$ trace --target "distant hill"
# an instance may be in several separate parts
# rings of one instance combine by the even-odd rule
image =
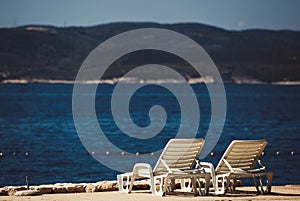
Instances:
[[[216,64],[225,82],[233,82],[260,81],[269,83],[283,81],[300,81],[300,32],[284,30],[280,31],[260,30],[230,31],[206,25],[193,23],[167,24],[145,23],[113,23],[90,27],[73,27],[61,28],[49,26],[28,26],[13,28],[0,28],[0,81],[11,79],[39,79],[74,80],[78,70],[86,57],[95,47],[105,40],[122,32],[139,28],[163,28],[176,31],[185,35],[191,38],[200,44],[209,54]],[[190,78],[198,76],[194,71],[186,67],[177,59],[167,54],[159,52],[152,52],[151,60],[145,51],[141,53],[123,58],[115,63],[116,67],[106,73],[104,77],[108,78],[119,77],[128,69],[135,65],[145,64],[153,59],[157,62],[174,65],[185,77]]]

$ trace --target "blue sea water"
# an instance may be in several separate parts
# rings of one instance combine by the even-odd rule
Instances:
[[[72,113],[72,94],[73,84],[49,84],[34,83],[30,84],[0,84],[0,186],[11,185],[25,185],[25,176],[29,176],[30,185],[37,184],[64,182],[95,182],[101,180],[109,180],[116,179],[117,171],[109,169],[98,162],[83,146],[78,136],[74,125]],[[274,184],[280,185],[289,184],[300,184],[300,150],[299,146],[300,134],[300,86],[258,85],[239,85],[225,84],[227,99],[227,114],[224,129],[216,147],[212,151],[215,155],[209,155],[202,160],[211,162],[216,165],[229,143],[235,139],[266,139],[268,143],[264,154],[261,158],[268,170],[274,172]],[[140,126],[147,126],[150,122],[148,116],[149,108],[153,105],[159,104],[164,107],[168,115],[166,126],[159,135],[151,139],[151,143],[147,140],[138,140],[124,135],[115,124],[110,111],[110,99],[114,85],[100,85],[98,89],[96,99],[96,110],[100,125],[111,142],[125,151],[133,153],[150,153],[162,149],[169,138],[175,137],[180,121],[180,108],[176,99],[170,92],[154,85],[149,86],[139,90],[130,102],[130,111],[134,123]],[[198,97],[201,117],[197,137],[204,137],[210,124],[211,111],[210,100],[205,85],[198,84],[192,86]],[[111,161],[115,156],[111,155]],[[290,152],[294,152],[293,156]]]

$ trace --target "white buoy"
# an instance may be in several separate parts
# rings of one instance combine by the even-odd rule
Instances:
[[[14,157],[16,154],[14,151],[13,153]]]
[[[154,154],[155,153],[151,153],[152,157]]]
[[[96,154],[94,153],[96,152],[92,152],[92,155]]]
[[[212,152],[209,154],[212,156],[214,156],[214,153]]]
[[[3,156],[3,153],[1,151],[0,156]]]
[[[24,154],[27,156],[30,154],[27,152]]]
[[[277,150],[276,155],[280,155],[280,152],[278,151]]]
[[[107,155],[111,154],[107,151],[106,154]]]
[[[265,155],[265,152],[262,152],[261,155]]]
[[[136,155],[139,155],[139,152],[136,152]]]
[[[292,155],[296,154],[292,151],[289,153]]]
[[[121,155],[125,155],[125,153],[123,152],[121,152]]]

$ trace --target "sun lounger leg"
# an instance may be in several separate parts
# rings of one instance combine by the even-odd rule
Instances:
[[[164,184],[165,180],[165,176],[156,176],[158,177],[154,177],[154,182],[153,189],[152,193],[153,193],[158,196],[164,196],[165,194],[164,188],[165,188]],[[155,184],[156,180],[159,180],[159,188],[157,191],[156,186]]]
[[[258,193],[260,193],[259,186],[258,188],[257,178],[256,177],[252,177],[253,182],[256,189]]]
[[[135,178],[134,174],[131,178],[130,184],[129,188],[128,193],[131,193],[135,179]],[[129,183],[129,179],[128,177],[127,182],[128,183]],[[128,184],[127,184],[127,188],[128,188]]]
[[[172,178],[170,180],[170,190],[173,191],[176,189],[175,184],[175,180],[176,179]]]
[[[210,179],[210,175],[206,175],[205,178],[205,195],[208,195],[209,193]]]
[[[181,180],[181,189],[185,191],[191,191],[192,190],[191,185],[191,180],[189,179],[184,179],[186,178],[182,179]],[[188,186],[186,186],[186,180],[188,182]]]
[[[261,193],[264,194],[265,194],[265,192],[263,186],[262,177],[264,176],[259,176],[259,180],[261,189]]]
[[[216,188],[215,194],[219,195],[223,194],[227,194],[226,193],[228,187],[228,183],[231,181],[228,179],[228,175],[220,175],[216,177],[216,186],[215,190]],[[219,180],[221,180],[221,189],[219,189],[218,184]]]
[[[121,175],[117,175],[118,184],[119,192],[123,192],[123,176]]]
[[[119,192],[123,193],[127,193],[131,192],[129,190],[129,180],[131,176],[132,175],[128,175],[122,174],[121,175],[117,175],[118,182],[119,188]],[[126,186],[124,189],[124,178],[126,178]]]
[[[150,188],[152,194],[155,194],[156,190],[155,180],[154,179],[152,175],[150,178],[150,186],[151,190]]]
[[[180,179],[180,185],[181,189],[185,189],[186,185],[185,187],[185,179]]]
[[[197,191],[196,178],[195,177],[191,177],[191,180],[192,186],[194,190],[195,196],[199,195],[199,192]],[[201,188],[201,186],[199,187]],[[201,189],[199,190],[201,191]]]
[[[232,191],[235,192],[236,190],[237,183],[237,179],[233,179],[232,182],[233,180],[232,185]]]
[[[267,193],[271,193],[272,181],[273,177],[273,173],[271,172],[270,172],[266,174],[267,186]]]
[[[169,176],[166,176],[164,180],[163,178],[162,181],[163,185],[162,183],[163,191],[164,196],[167,191],[167,186],[168,188],[167,184],[169,180]]]
[[[231,180],[229,176],[226,176],[225,179],[224,179],[226,183],[224,191],[225,193],[228,192],[230,185],[230,180]]]

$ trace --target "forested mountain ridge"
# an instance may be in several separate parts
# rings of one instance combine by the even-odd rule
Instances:
[[[176,31],[189,37],[198,43],[206,50],[213,60],[218,68],[222,77],[225,82],[239,82],[245,80],[251,80],[269,83],[284,81],[300,81],[300,31],[281,30],[277,31],[267,30],[255,30],[233,31],[226,30],[211,26],[194,23],[164,24],[150,23],[112,23],[89,27],[67,27],[39,26],[35,25],[12,28],[0,28],[0,81],[12,79],[23,79],[27,80],[38,79],[65,80],[74,80],[77,73],[82,63],[89,53],[102,42],[120,33],[134,29],[143,28],[162,28]],[[105,74],[105,78],[109,79],[122,76],[122,73],[132,66],[150,62],[149,58],[146,53],[141,53],[134,56],[135,59],[125,58],[116,63],[116,67]],[[152,58],[155,62],[174,65],[181,74],[187,78],[191,78],[200,76],[194,72],[188,69],[177,60],[167,55],[154,52]]]

